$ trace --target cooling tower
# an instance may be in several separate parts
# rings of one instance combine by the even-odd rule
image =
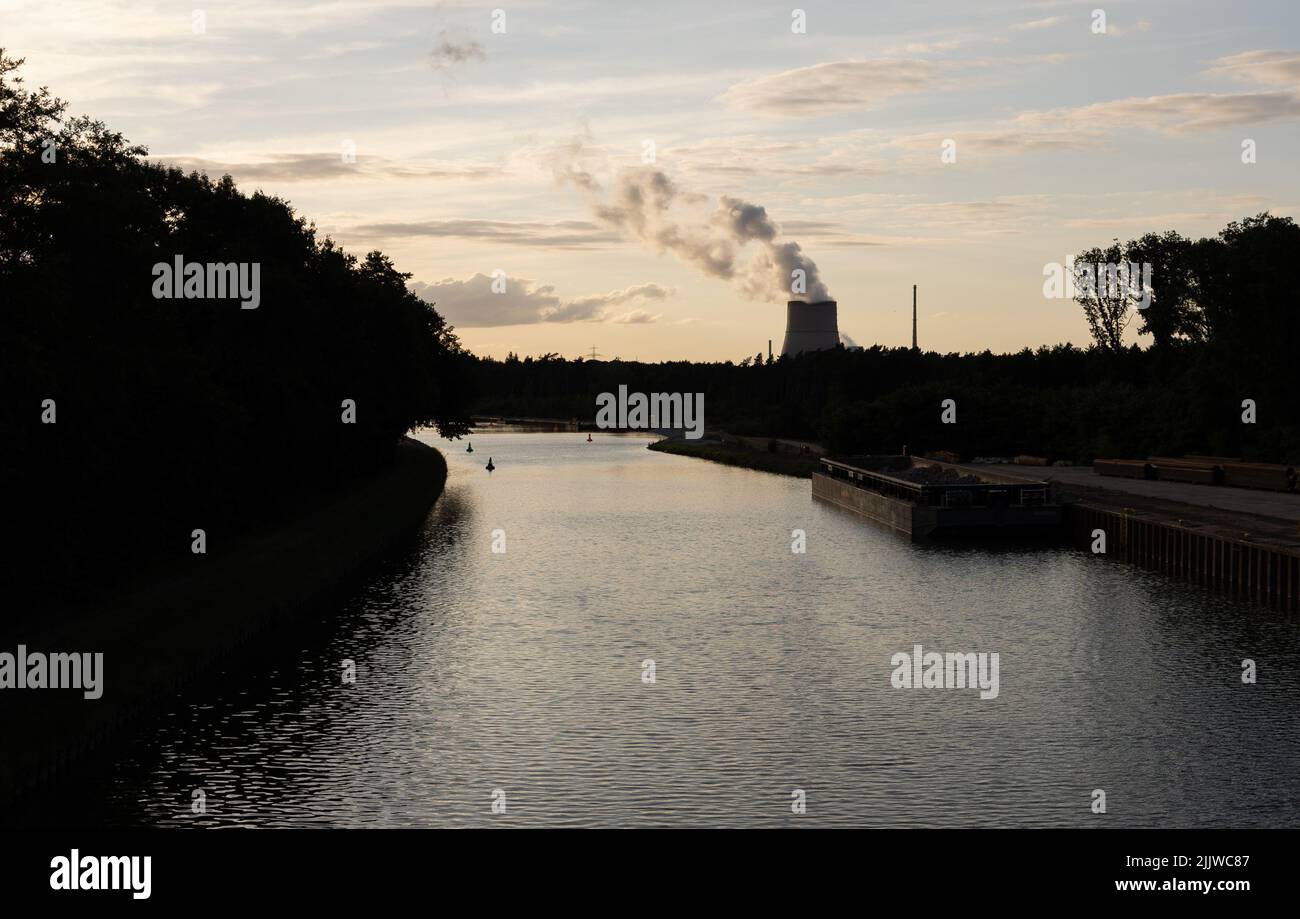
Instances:
[[[781,355],[793,355],[806,351],[832,349],[838,345],[837,302],[833,300],[814,302],[792,300],[787,302],[787,325]]]

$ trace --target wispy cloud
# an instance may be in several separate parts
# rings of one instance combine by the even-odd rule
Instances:
[[[1013,24],[1010,28],[1014,31],[1032,31],[1046,29],[1058,25],[1067,21],[1067,17],[1059,15]]]
[[[1123,36],[1131,34],[1135,32],[1144,32],[1149,31],[1152,27],[1152,22],[1145,20],[1141,20],[1131,25],[1123,25],[1111,22],[1107,26],[1107,34],[1111,36]]]
[[[1025,224],[1041,218],[1050,201],[1047,196],[1031,195],[1018,195],[979,200],[949,201],[909,204],[908,215],[919,223],[945,227],[978,228],[987,232],[1008,232],[1019,228]]]
[[[1014,123],[1027,128],[1044,128],[1085,132],[1101,129],[1130,132],[1143,129],[1173,135],[1188,135],[1234,127],[1266,123],[1300,116],[1300,96],[1296,92],[1272,92],[1212,94],[1208,93],[1188,93],[1126,98],[1040,112],[1024,113],[1014,118]]]
[[[348,229],[348,235],[383,238],[432,237],[483,241],[517,246],[573,250],[602,249],[619,245],[624,241],[618,233],[590,222],[571,220],[552,223],[471,219],[412,221],[362,224]]]
[[[303,55],[303,60],[327,60],[363,52],[375,50],[385,47],[388,43],[383,41],[369,40],[352,41],[323,44],[318,51]]]
[[[238,180],[287,182],[353,179],[363,176],[397,179],[482,179],[500,176],[504,170],[502,166],[493,164],[453,163],[422,164],[402,162],[370,156],[358,156],[350,163],[339,153],[322,153],[273,154],[263,160],[252,162],[226,162],[194,157],[161,155],[153,157],[158,162],[214,176],[229,174]]]
[[[1006,42],[1005,38],[980,34],[962,34],[935,38],[922,37],[883,49],[882,56],[893,57],[920,54],[945,54],[968,46],[988,44],[1001,44]]]
[[[761,176],[818,177],[882,175],[889,170],[883,162],[863,155],[862,151],[827,138],[814,147],[804,144],[772,141],[757,135],[712,138],[685,145],[670,147],[664,151],[665,158],[687,171],[705,174],[740,176]]]
[[[789,117],[809,117],[876,108],[895,96],[917,93],[935,86],[944,68],[934,61],[919,59],[878,59],[861,61],[843,61],[819,64],[748,79],[734,85],[721,95],[720,100],[731,108],[762,114]]]
[[[981,129],[964,130],[956,127],[945,133],[925,133],[904,135],[891,142],[891,145],[936,158],[944,140],[951,139],[956,142],[959,154],[1020,155],[1045,152],[1049,153],[1087,149],[1104,144],[1104,137],[1093,125],[1082,125],[1069,127],[1046,124],[1031,128],[1025,125],[1005,124]]]
[[[672,295],[675,291],[652,282],[649,282],[597,295],[590,295],[561,303],[554,307],[543,310],[542,317],[544,321],[566,322],[575,321],[599,321],[606,320],[624,324],[635,324],[653,322],[661,317],[657,314],[652,314],[642,309],[636,309],[620,314],[613,313],[612,307],[627,304],[635,301],[662,300]]]
[[[987,80],[1023,79],[1025,67],[1059,64],[1071,58],[1063,52],[1005,57],[989,56],[936,60],[921,58],[882,58],[829,62],[746,79],[736,83],[719,96],[719,101],[736,111],[772,117],[791,118],[819,117],[879,109],[896,98],[952,91],[965,85],[957,77],[975,73]]]
[[[1210,76],[1225,77],[1240,81],[1264,85],[1300,87],[1300,52],[1272,50],[1253,50],[1216,59],[1205,73]]]
[[[674,293],[673,289],[649,282],[607,292],[565,300],[557,294],[554,285],[539,285],[528,279],[505,277],[498,279],[479,273],[465,280],[447,279],[433,283],[415,282],[410,285],[411,292],[431,303],[454,325],[462,327],[486,327],[540,323],[611,322],[622,324],[642,324],[656,322],[662,316],[637,308],[619,313],[614,307],[666,299]]]

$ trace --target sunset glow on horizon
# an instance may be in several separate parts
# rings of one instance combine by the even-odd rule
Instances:
[[[1044,267],[1090,247],[1170,229],[1198,238],[1260,211],[1294,217],[1300,189],[1293,164],[1300,135],[1300,10],[1283,2],[1105,3],[1105,32],[1097,31],[1093,3],[960,3],[814,6],[657,4],[653,6],[355,2],[67,3],[2,0],[0,46],[25,61],[23,76],[148,148],[152,157],[279,196],[353,254],[383,249],[477,355],[592,353],[631,360],[737,360],[781,344],[787,295],[773,282],[794,263],[812,265],[839,306],[839,328],[853,344],[903,346],[911,342],[911,287],[919,284],[920,346],[937,351],[1010,351],[1090,338],[1077,303],[1043,296]]]

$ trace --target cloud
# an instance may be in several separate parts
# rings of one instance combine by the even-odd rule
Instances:
[[[95,53],[111,44],[193,46],[189,7],[181,11],[165,0],[141,0],[131,3],[105,3],[100,0],[67,0],[56,5],[36,3],[0,3],[11,18],[15,34],[24,26],[34,32],[44,29],[44,39],[54,35],[72,47]],[[296,37],[311,33],[343,32],[352,35],[374,21],[377,13],[409,10],[418,14],[428,7],[427,0],[384,0],[379,5],[372,0],[333,0],[327,3],[267,3],[263,0],[227,0],[221,4],[219,16],[209,7],[211,31],[246,45],[266,35]],[[16,46],[29,46],[28,42],[15,42]]]
[[[973,130],[954,128],[948,131],[905,135],[887,142],[887,146],[900,147],[930,158],[947,137],[956,140],[959,153],[1015,154],[1085,150],[1106,145],[1115,133],[1142,130],[1179,136],[1300,117],[1300,52],[1256,50],[1216,59],[1204,74],[1267,87],[1257,92],[1215,93],[1193,92],[1118,99],[1043,111],[1022,112],[1005,122]]]
[[[891,145],[922,154],[937,161],[939,151],[944,140],[955,139],[959,157],[971,153],[1004,154],[1028,154],[1040,152],[1058,152],[1088,149],[1102,144],[1104,140],[1094,125],[1065,128],[1058,128],[1049,125],[1043,129],[1029,129],[1025,126],[1009,126],[967,131],[955,129],[947,133],[933,133],[906,135],[892,141]]]
[[[376,50],[387,46],[387,42],[372,40],[359,40],[357,41],[344,41],[324,44],[318,51],[303,55],[303,60],[317,60],[330,59],[357,53]]]
[[[898,96],[957,88],[953,76],[960,71],[980,71],[1004,78],[1023,79],[1025,67],[1044,64],[1058,64],[1070,58],[1068,54],[1055,53],[1017,57],[984,57],[950,61],[895,57],[829,62],[747,79],[735,84],[717,98],[733,109],[771,117],[815,117],[877,109]]]
[[[893,97],[934,88],[944,68],[929,60],[888,58],[863,61],[844,61],[818,64],[749,79],[733,85],[718,98],[732,108],[764,115],[787,117],[810,117],[877,108]]]
[[[616,316],[611,313],[610,307],[638,300],[662,300],[672,295],[675,291],[652,282],[648,282],[603,294],[581,297],[544,310],[542,316],[544,321],[557,322],[606,320],[623,323],[652,322],[661,317],[639,309]]]
[[[787,220],[782,222],[782,229],[791,232],[796,232],[804,236],[813,236],[834,235],[839,233],[841,229],[840,225],[832,221],[822,220]]]
[[[444,163],[424,165],[412,165],[372,156],[357,155],[354,162],[346,162],[341,151],[330,153],[309,153],[275,154],[264,160],[255,162],[224,162],[188,156],[159,155],[150,158],[162,164],[216,176],[228,174],[241,181],[276,181],[283,182],[352,179],[362,176],[396,179],[479,179],[497,177],[505,171],[503,166],[492,164],[464,163]]]
[[[690,144],[670,147],[662,152],[662,158],[682,167],[683,171],[708,175],[817,177],[838,176],[878,176],[888,172],[881,163],[870,161],[860,150],[844,146],[833,146],[824,141],[812,149],[806,144],[773,141],[758,135],[734,135],[729,137],[704,139]]]
[[[363,224],[350,228],[349,232],[365,237],[427,237],[481,240],[516,246],[576,250],[609,248],[622,243],[622,236],[588,221],[563,221],[552,223],[465,219]]]
[[[1173,135],[1191,134],[1245,125],[1252,125],[1300,116],[1300,96],[1292,92],[1274,92],[1213,94],[1209,93],[1184,93],[1145,97],[1134,97],[1074,107],[1018,115],[1012,122],[1023,127],[1086,132],[1099,129],[1122,130],[1146,129]]]
[[[1094,216],[1065,219],[1061,224],[1066,227],[1111,232],[1123,227],[1131,228],[1134,233],[1141,233],[1157,226],[1163,227],[1186,226],[1190,224],[1212,224],[1216,226],[1235,218],[1240,212],[1235,210],[1214,212],[1201,210],[1130,215],[1114,214],[1106,216]]]
[[[1027,227],[1043,222],[1046,207],[1052,202],[1049,195],[1017,195],[978,200],[923,202],[913,202],[906,207],[906,217],[920,225],[973,231],[981,235],[1024,231]]]
[[[1132,26],[1121,26],[1112,22],[1107,25],[1107,34],[1111,36],[1121,36],[1130,34],[1132,32],[1145,32],[1150,30],[1152,26],[1152,22],[1145,20],[1140,20]]]
[[[934,40],[909,41],[900,45],[883,49],[882,53],[886,56],[921,54],[942,54],[975,44],[1002,44],[1006,42],[1005,38],[974,34],[965,34]]]
[[[927,194],[854,195],[834,200],[833,205],[854,215],[856,220],[870,225],[874,231],[869,235],[852,234],[846,231],[837,236],[816,239],[818,246],[878,246],[901,247],[930,246],[950,243],[956,237],[982,237],[1029,232],[1053,224],[1052,207],[1061,195],[1025,194],[962,200],[931,200]],[[833,225],[819,232],[837,233]],[[919,230],[936,235],[917,235]]]
[[[1269,50],[1254,50],[1216,59],[1206,74],[1211,76],[1226,77],[1240,81],[1264,85],[1300,87],[1300,52]]]
[[[1013,31],[1028,31],[1044,29],[1054,26],[1067,21],[1067,17],[1063,16],[1054,16],[1015,24],[1010,27]]]
[[[957,141],[958,153],[1017,154],[1086,150],[1108,144],[1115,133],[1142,130],[1180,136],[1300,117],[1300,52],[1257,50],[1216,59],[1204,74],[1278,89],[1233,93],[1181,93],[1110,100],[1080,106],[1021,113],[1000,124],[969,131],[954,128],[947,132],[906,135],[888,142],[889,146],[900,147],[930,158],[947,137]]]
[[[446,279],[434,283],[414,282],[409,285],[411,291],[436,307],[454,325],[460,327],[488,327],[548,322],[605,321],[621,323],[649,323],[662,317],[639,308],[618,314],[612,307],[641,301],[666,299],[676,291],[651,282],[603,293],[565,301],[557,294],[553,285],[538,285],[527,279],[506,277],[503,292],[493,291],[493,277],[479,273],[466,280]]]
[[[619,316],[613,317],[610,321],[621,324],[635,324],[652,323],[657,321],[662,318],[661,314],[652,314],[640,309],[635,309]]]

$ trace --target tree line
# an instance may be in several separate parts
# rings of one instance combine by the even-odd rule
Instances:
[[[397,441],[415,425],[431,425],[451,436],[468,430],[468,356],[438,312],[407,290],[407,277],[377,250],[359,258],[340,249],[277,197],[241,192],[228,176],[218,179],[149,162],[145,150],[90,117],[66,118],[64,102],[23,84],[18,61],[0,52],[0,444],[5,543],[0,585],[7,600],[55,598],[122,579],[148,564],[188,556],[193,527],[230,537],[284,517],[392,460]],[[227,298],[168,299],[155,296],[155,265],[183,256],[186,263],[256,264],[261,298],[255,310]],[[344,423],[345,399],[353,404],[351,423]]]

